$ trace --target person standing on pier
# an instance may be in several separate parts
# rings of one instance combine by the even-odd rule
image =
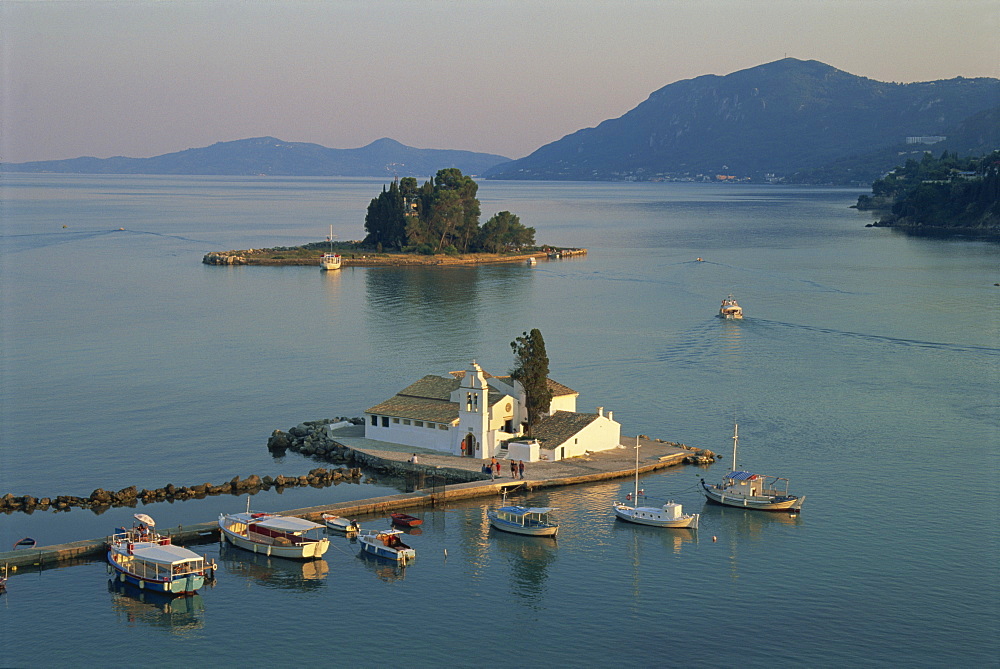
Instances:
[[[511,460],[510,463],[511,478],[516,480],[518,473],[518,467],[516,461]]]
[[[519,460],[517,467],[518,469],[519,479],[523,480],[524,478],[524,474],[525,466],[523,460]]]
[[[500,478],[501,465],[500,464],[494,457],[493,460],[495,470],[497,479],[498,478]]]

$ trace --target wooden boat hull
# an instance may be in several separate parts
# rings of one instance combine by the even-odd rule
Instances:
[[[299,545],[285,546],[256,542],[229,529],[220,522],[220,528],[223,537],[235,546],[255,553],[273,557],[279,557],[291,559],[317,559],[323,557],[329,546],[329,540],[325,538],[317,541],[310,541]]]
[[[141,590],[167,595],[176,596],[193,594],[205,584],[205,574],[187,574],[182,576],[170,578],[165,581],[144,578],[131,572],[124,566],[118,562],[118,554],[110,550],[107,555],[109,570],[113,571],[116,581],[133,586]]]
[[[422,519],[406,514],[397,514],[395,513],[390,515],[391,520],[394,525],[405,527],[415,527],[420,525],[424,522]]]
[[[655,513],[643,513],[643,509],[637,509],[623,505],[619,505],[614,508],[616,517],[624,521],[642,525],[669,528],[682,528],[697,529],[700,517],[699,514],[688,514],[676,519],[657,518]]]
[[[518,524],[509,522],[497,517],[490,511],[489,518],[491,526],[498,530],[521,535],[530,536],[540,536],[553,537],[557,536],[558,530],[558,526],[549,525],[541,526],[525,526]]]
[[[742,495],[733,495],[727,496],[725,491],[714,485],[702,483],[703,491],[708,500],[723,505],[741,508],[769,511],[790,512],[799,512],[806,497],[787,496],[779,497],[764,497],[748,498]]]

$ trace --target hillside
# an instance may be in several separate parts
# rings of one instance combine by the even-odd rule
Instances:
[[[761,180],[772,174],[779,178],[905,144],[906,137],[944,135],[974,115],[1000,105],[1000,80],[988,78],[950,80],[907,84],[885,83],[850,74],[819,62],[788,58],[724,76],[708,75],[673,83],[651,94],[648,99],[623,116],[574,133],[542,147],[527,157],[491,168],[484,176],[497,179],[599,180],[700,179],[724,175]],[[865,172],[880,176],[898,162],[895,151],[887,152],[894,157],[886,164],[880,159]],[[870,183],[871,178],[856,174],[852,180]]]
[[[64,160],[31,162],[2,165],[2,171],[108,174],[173,174],[196,175],[337,176],[366,177],[421,176],[433,175],[441,168],[456,167],[464,173],[475,175],[509,159],[499,155],[452,150],[416,149],[387,138],[378,140],[364,147],[353,149],[333,149],[310,143],[287,142],[271,137],[262,137],[213,144],[207,147],[190,149],[149,158],[116,157],[105,159],[86,157]]]

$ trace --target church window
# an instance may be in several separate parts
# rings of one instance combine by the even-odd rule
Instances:
[[[374,415],[371,415],[371,425],[373,426],[377,426],[378,424],[378,416]]]

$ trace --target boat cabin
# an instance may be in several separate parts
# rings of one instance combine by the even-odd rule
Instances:
[[[496,516],[500,520],[519,525],[527,528],[547,526],[551,524],[548,518],[548,512],[555,510],[549,507],[539,508],[528,508],[515,506],[513,507],[501,507],[496,512]]]
[[[760,475],[745,471],[734,471],[724,477],[725,486],[727,494],[734,492],[750,497],[788,496],[788,479],[772,476]]]

